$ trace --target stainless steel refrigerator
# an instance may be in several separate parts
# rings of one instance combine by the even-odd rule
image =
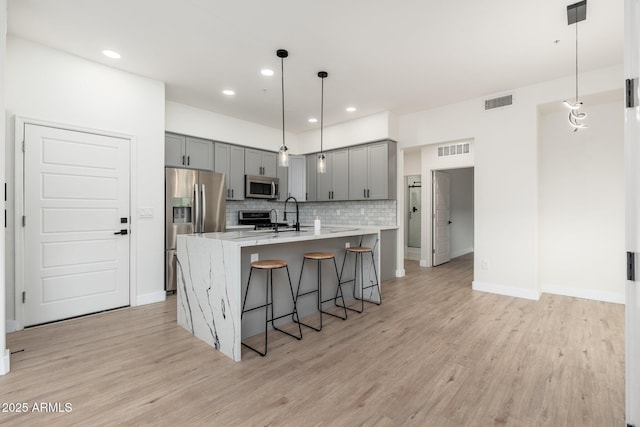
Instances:
[[[165,168],[165,291],[176,291],[176,246],[178,234],[186,234],[225,231],[226,219],[225,176],[221,173],[173,168]]]

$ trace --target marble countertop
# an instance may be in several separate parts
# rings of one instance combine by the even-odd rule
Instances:
[[[242,247],[285,243],[334,238],[371,234],[376,234],[383,230],[390,230],[397,229],[397,226],[323,226],[319,231],[315,231],[313,227],[301,226],[301,231],[295,231],[287,230],[276,233],[270,230],[250,230],[242,229],[231,230],[224,232],[209,233],[186,235],[180,235],[198,238],[220,240],[225,242],[234,243]]]

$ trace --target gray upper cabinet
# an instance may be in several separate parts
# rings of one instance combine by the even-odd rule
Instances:
[[[385,141],[349,148],[349,200],[395,199],[396,194],[396,144],[391,141]]]
[[[306,201],[307,185],[306,165],[307,166],[306,156],[298,156],[292,155],[289,157],[288,178],[288,196],[294,197],[299,201]],[[281,185],[282,181],[280,181]]]
[[[245,174],[248,175],[272,177],[276,177],[277,171],[276,153],[246,148],[245,151]]]
[[[165,166],[181,167],[193,169],[213,170],[213,141],[181,135],[165,133]]]
[[[317,154],[310,154],[305,156],[306,158],[306,182],[305,201],[317,201]]]
[[[288,197],[290,193],[289,192],[289,167],[285,167],[277,166],[277,173],[276,177],[277,177],[279,181],[278,188],[278,196],[277,200],[281,201],[285,201]]]
[[[232,200],[244,200],[244,183],[245,149],[237,146],[216,142],[214,146],[215,152],[215,157],[214,171],[225,173],[225,183],[227,191],[227,199]]]
[[[186,162],[186,158],[184,157],[185,147],[185,141],[186,137],[182,135],[178,135],[166,133],[165,136],[165,165],[171,167],[173,166],[178,167],[184,167]]]
[[[317,201],[340,200],[347,200],[349,195],[348,191],[349,167],[349,150],[343,149],[324,153],[326,157],[326,173],[322,174],[317,174]]]

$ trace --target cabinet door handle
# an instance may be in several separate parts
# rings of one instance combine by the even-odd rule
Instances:
[[[371,190],[367,189],[367,198],[370,198],[370,191]]]
[[[187,156],[183,155],[182,158],[182,164],[185,165],[185,157]]]
[[[366,198],[366,189],[363,189],[363,197]]]
[[[232,189],[231,192],[231,196],[233,199],[234,195],[234,189]]]
[[[190,156],[187,156],[187,165],[190,165]]]

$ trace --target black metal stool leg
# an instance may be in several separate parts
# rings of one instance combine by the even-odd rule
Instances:
[[[319,292],[319,289],[314,290],[302,293],[302,295],[300,292],[302,275],[305,263],[307,258],[303,258],[303,262],[301,270],[300,277],[298,284],[298,289],[296,299],[296,304],[299,297],[307,295],[313,293]],[[322,328],[322,313],[319,313],[320,317],[320,327],[318,328],[303,322],[301,322],[296,311],[297,320],[293,320],[300,325],[302,325],[319,332]],[[320,305],[318,298],[318,306]]]
[[[353,279],[348,280],[344,281],[342,279],[343,274],[347,256],[352,252],[346,251],[343,260],[343,262],[338,282],[340,287],[336,291],[336,295],[335,299],[337,300],[338,296],[338,292],[343,292],[341,285],[346,283],[353,282],[353,297],[357,300],[355,293],[356,288],[357,284],[357,257],[358,253],[355,253],[354,271],[354,275]],[[346,304],[343,293],[343,305],[339,305],[336,300],[336,306],[345,309],[345,314],[347,309],[348,310],[358,313],[363,313],[363,307],[359,310],[346,306]]]
[[[273,329],[283,333],[297,339],[298,340],[302,339],[302,334],[301,329],[299,323],[298,325],[300,336],[297,336],[279,328],[275,325],[275,321],[284,317],[291,315],[293,320],[294,313],[297,315],[296,301],[294,297],[293,292],[288,266],[286,268],[289,281],[290,290],[291,292],[292,300],[294,304],[293,312],[289,313],[277,317],[276,318],[274,314],[273,293],[273,278],[271,283],[272,289],[271,322]]]
[[[362,307],[364,307],[364,301],[377,305],[381,305],[381,300],[380,285],[375,266],[375,259],[372,251],[370,252],[372,260],[372,266],[376,283],[371,285],[365,286],[364,285],[363,264],[362,253],[359,253],[360,257],[361,271],[361,298],[355,298],[361,300]],[[364,289],[371,289],[376,288],[378,292],[379,298],[379,302],[364,299]],[[371,297],[373,297],[373,290],[371,293]]]
[[[336,295],[334,299],[334,304],[335,306],[343,308],[344,313],[344,317],[339,316],[335,316],[338,317],[344,320],[346,320],[348,316],[347,317],[346,305],[342,288],[340,279],[340,275],[338,273],[337,264],[334,256],[333,261],[337,279],[338,279],[337,284],[337,288]],[[337,305],[338,296],[338,292],[342,301],[342,306]]]

